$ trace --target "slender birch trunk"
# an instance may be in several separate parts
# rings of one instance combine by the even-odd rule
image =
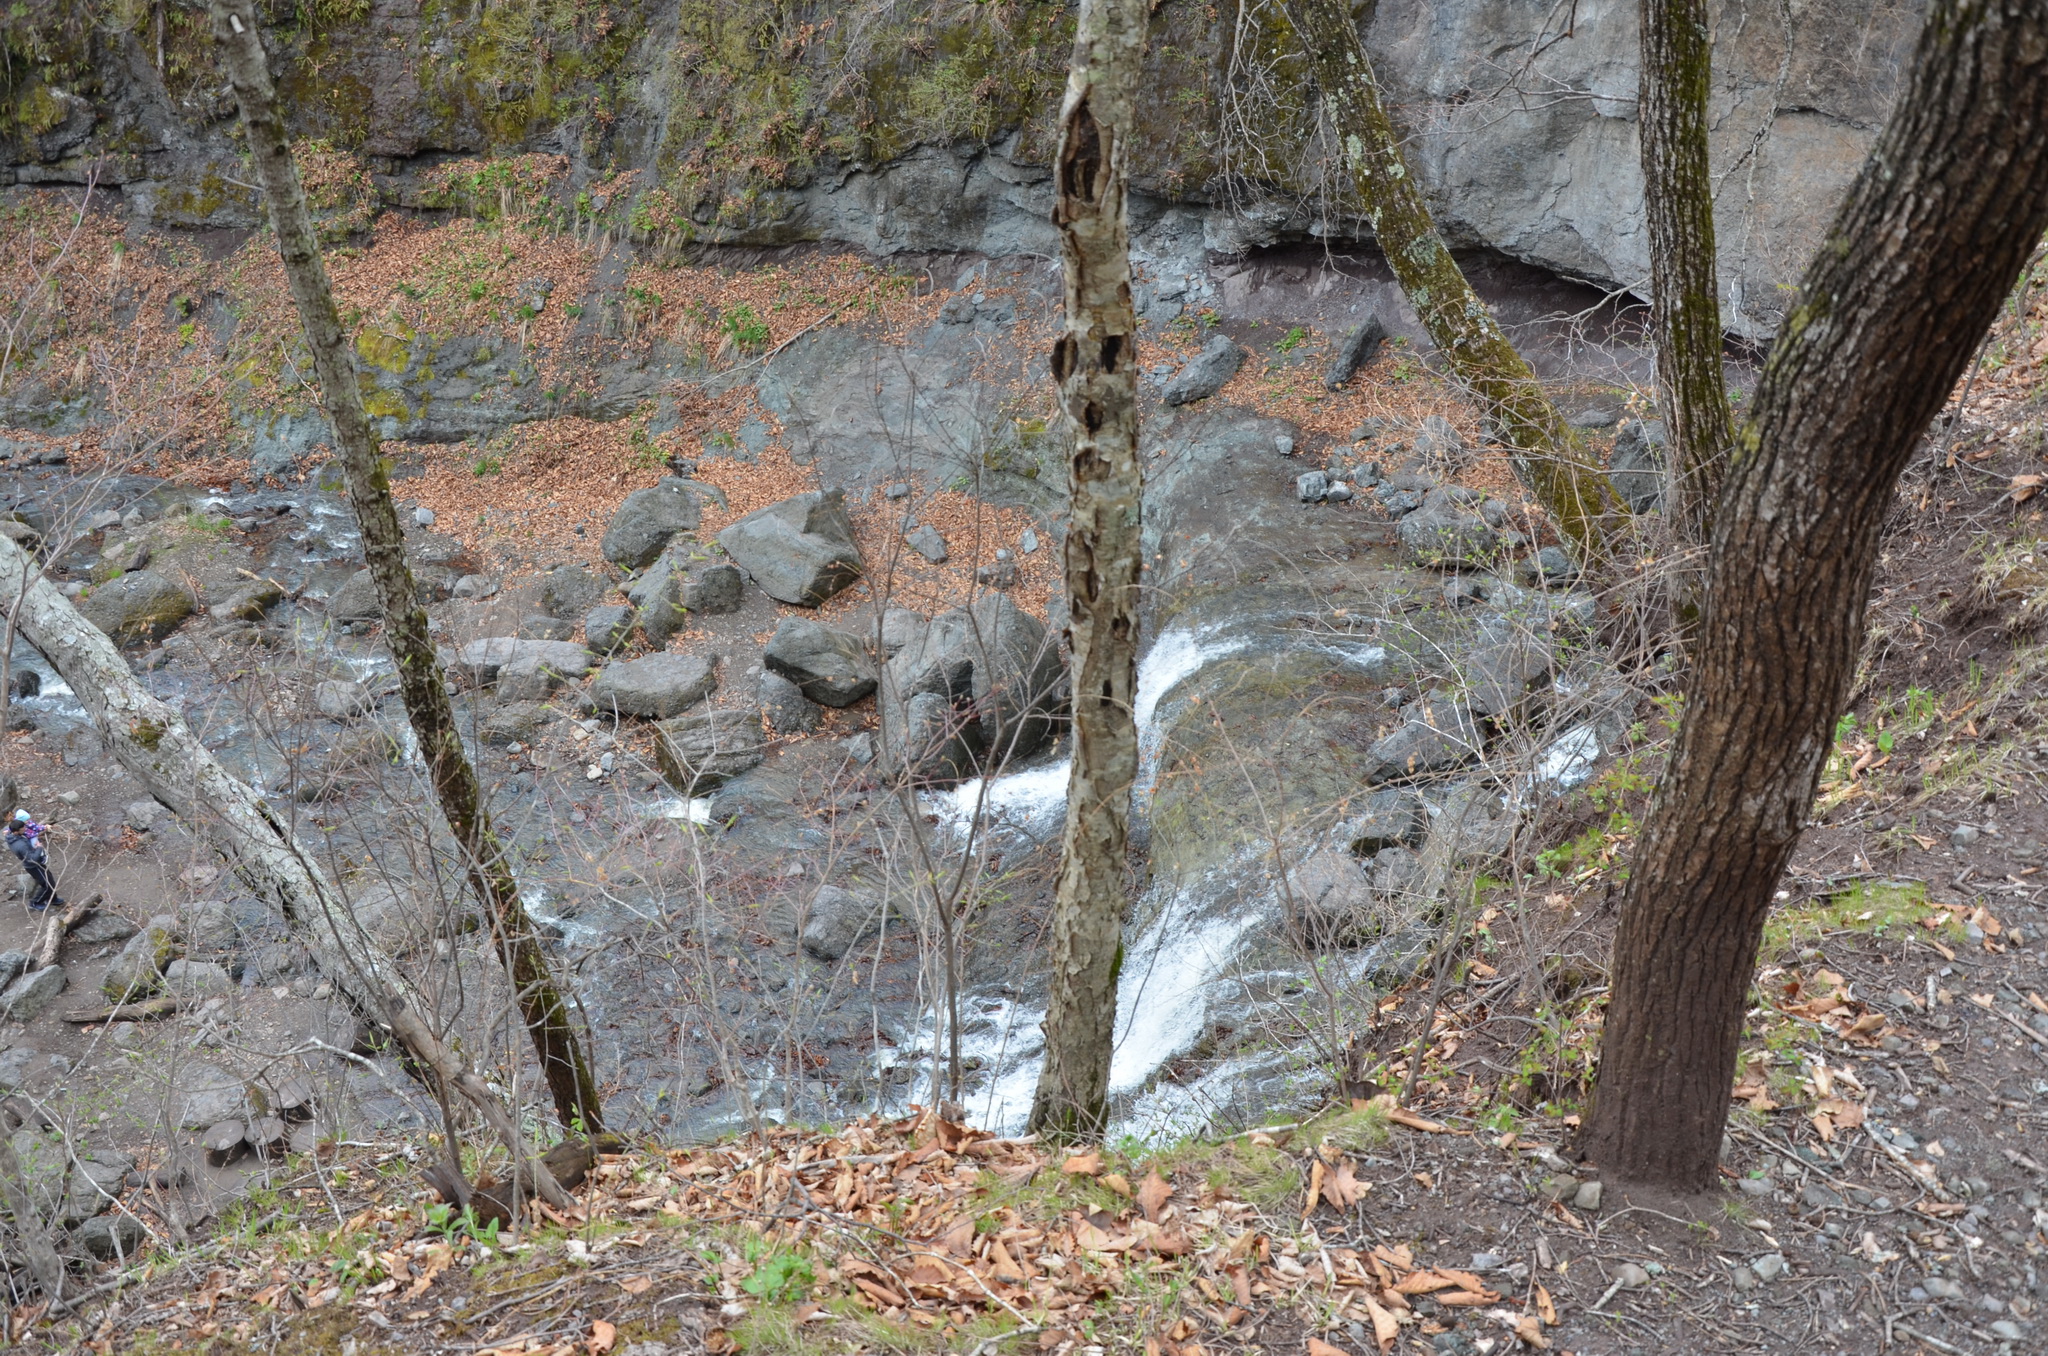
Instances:
[[[1707,124],[1712,48],[1706,0],[1643,0],[1641,11],[1641,70],[1638,120],[1650,242],[1652,310],[1657,343],[1658,374],[1669,431],[1667,515],[1685,541],[1704,545],[1734,429],[1722,369],[1722,329],[1719,317],[1716,244]]]
[[[526,1160],[522,1137],[500,1099],[436,1036],[422,1014],[426,1006],[411,984],[371,946],[342,897],[287,825],[256,791],[227,772],[176,711],[142,686],[107,636],[83,617],[14,543],[0,537],[0,597],[12,598],[11,620],[69,684],[113,755],[156,799],[208,840],[253,891],[275,904],[322,970],[366,1016],[389,1027],[410,1055],[477,1108],[518,1162]],[[552,1204],[568,1203],[557,1184],[534,1169],[535,1185]]]
[[[1285,0],[1284,8],[1301,41],[1320,88],[1325,112],[1340,137],[1345,165],[1385,257],[1444,360],[1481,406],[1494,433],[1516,450],[1529,483],[1546,513],[1583,558],[1598,558],[1620,504],[1609,482],[1544,392],[1527,362],[1508,340],[1490,309],[1476,295],[1436,230],[1419,187],[1405,165],[1395,131],[1381,101],[1373,70],[1346,0]]]
[[[586,1135],[603,1129],[601,1104],[571,1012],[548,969],[460,739],[441,669],[405,555],[397,514],[366,414],[348,343],[337,312],[274,92],[251,0],[210,0],[215,35],[242,110],[251,156],[268,204],[288,280],[312,353],[372,580],[376,587],[404,702],[444,815],[464,852],[472,885],[483,900],[559,1116],[565,1128],[580,1122]]]
[[[1054,221],[1061,235],[1065,282],[1065,330],[1054,346],[1050,364],[1072,437],[1069,459],[1070,516],[1064,551],[1072,671],[1073,757],[1054,911],[1045,1062],[1029,1119],[1032,1130],[1096,1138],[1104,1132],[1126,897],[1126,849],[1130,800],[1138,764],[1134,706],[1141,549],[1142,475],[1137,446],[1135,325],[1125,208],[1127,163],[1148,18],[1147,0],[1082,0],[1061,123]]]

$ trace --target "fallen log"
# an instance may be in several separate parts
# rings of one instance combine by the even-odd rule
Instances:
[[[30,970],[44,969],[55,965],[63,938],[94,915],[104,896],[97,893],[82,902],[70,905],[62,914],[52,914],[46,920],[42,935],[34,952]]]
[[[92,1012],[73,1012],[65,1015],[64,1020],[74,1024],[95,1024],[122,1021],[144,1021],[175,1015],[179,1010],[179,999],[174,995],[165,995],[147,1000],[117,1004]]]

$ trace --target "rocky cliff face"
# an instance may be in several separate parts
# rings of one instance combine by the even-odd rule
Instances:
[[[783,0],[620,0],[602,7],[552,0],[305,0],[271,6],[273,56],[297,126],[329,159],[314,189],[340,237],[386,206],[428,206],[516,191],[520,156],[562,157],[579,192],[563,216],[656,243],[842,241],[876,252],[968,250],[1000,255],[1051,251],[1045,167],[1072,19],[1066,5],[1043,1],[820,4]],[[1635,5],[1627,0],[1583,0],[1562,8],[1533,0],[1387,0],[1361,10],[1384,83],[1452,241],[1606,285],[1640,289],[1647,272],[1635,130]],[[238,160],[232,102],[214,71],[200,13],[124,0],[25,0],[0,36],[0,183],[97,183],[120,191],[136,216],[167,226],[253,225],[254,199]],[[1889,108],[1925,1],[1812,0],[1773,8],[1735,0],[1716,7],[1715,162],[1720,180],[1725,315],[1732,330],[1761,336]],[[1155,10],[1138,239],[1169,288],[1179,266],[1289,240],[1368,238],[1324,173],[1328,143],[1275,3],[1166,0]]]

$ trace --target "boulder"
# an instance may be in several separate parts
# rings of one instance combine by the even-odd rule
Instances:
[[[804,618],[787,616],[780,622],[763,655],[765,667],[795,683],[807,699],[825,706],[846,707],[871,694],[878,684],[874,668],[859,638]]]
[[[1554,647],[1547,636],[1532,634],[1510,634],[1475,651],[1464,660],[1468,706],[1474,714],[1491,719],[1504,718],[1520,710],[1540,681],[1548,677],[1554,664]]]
[[[885,658],[892,658],[906,647],[920,643],[931,625],[929,618],[910,609],[892,606],[885,609],[880,632],[881,651]]]
[[[0,1020],[23,1023],[32,1021],[46,1012],[66,986],[67,979],[62,966],[53,965],[24,975],[0,991]]]
[[[772,597],[787,604],[817,606],[857,581],[862,571],[860,554],[844,504],[844,490],[834,489],[804,494],[750,514],[724,529],[717,538],[721,546]]]
[[[185,1129],[204,1130],[225,1121],[241,1119],[262,1108],[260,1095],[254,1098],[242,1079],[219,1066],[201,1060],[190,1060],[179,1065],[170,1077],[170,1105],[179,1125]]]
[[[0,1091],[40,1091],[54,1071],[48,1057],[33,1045],[19,1045],[0,1052]]]
[[[821,886],[805,912],[799,934],[803,950],[816,959],[829,962],[838,960],[880,925],[887,905],[883,901],[827,884]]]
[[[822,708],[807,698],[799,687],[781,674],[765,669],[760,673],[758,690],[763,717],[772,732],[784,735],[813,732],[820,727],[823,717]]]
[[[123,645],[161,640],[197,609],[199,601],[190,590],[153,571],[143,570],[123,575],[94,588],[80,606],[85,617],[116,642]]]
[[[532,743],[548,723],[551,713],[541,702],[507,702],[489,711],[478,724],[478,737],[485,746],[502,747],[515,743],[523,745]]]
[[[1327,497],[1330,487],[1330,481],[1326,473],[1320,470],[1305,472],[1296,477],[1296,493],[1299,501],[1308,504],[1320,502]]]
[[[556,618],[571,619],[593,607],[606,595],[610,586],[607,581],[578,566],[561,565],[548,572],[542,579],[538,599],[541,610]]]
[[[930,563],[941,564],[947,560],[949,553],[947,544],[941,533],[929,524],[921,524],[903,535],[903,541],[916,553]]]
[[[608,604],[591,608],[584,620],[586,648],[599,656],[609,656],[625,646],[631,640],[636,612],[631,606]]]
[[[148,1236],[146,1226],[133,1214],[118,1212],[97,1216],[85,1221],[74,1230],[72,1240],[85,1254],[97,1260],[116,1261],[134,1258],[145,1245]]]
[[[26,953],[11,950],[0,953],[0,991],[24,974],[34,959]]]
[[[1384,848],[1398,845],[1417,846],[1423,841],[1427,827],[1425,807],[1420,797],[1410,790],[1390,788],[1375,792],[1368,798],[1363,813],[1339,825],[1337,836],[1353,854],[1368,858]]]
[[[1352,944],[1377,932],[1381,925],[1377,903],[1361,864],[1341,848],[1327,847],[1317,850],[1288,871],[1285,900],[1290,924],[1303,944],[1316,948]]]
[[[1371,362],[1387,336],[1387,330],[1376,312],[1355,327],[1336,348],[1322,378],[1325,389],[1334,391],[1342,388],[1359,368]]]
[[[1236,374],[1248,356],[1245,350],[1227,336],[1219,334],[1211,338],[1199,354],[1170,379],[1165,386],[1163,398],[1168,407],[1194,403],[1214,395]]]
[[[1468,708],[1462,702],[1432,693],[1408,708],[1407,722],[1373,744],[1366,754],[1371,767],[1367,780],[1376,783],[1452,770],[1478,758],[1484,741]]]
[[[267,579],[260,579],[237,588],[208,610],[216,618],[253,622],[261,620],[268,609],[284,598],[284,592],[277,584]]]
[[[721,614],[736,611],[741,606],[743,582],[738,568],[692,538],[682,538],[672,543],[627,592],[639,626],[650,644],[658,647],[687,626],[691,613]]]
[[[1419,564],[1441,568],[1465,568],[1486,565],[1498,550],[1499,536],[1479,515],[1451,505],[1425,505],[1401,518],[1396,532],[1410,559]]]
[[[472,641],[457,652],[456,666],[461,674],[482,687],[495,684],[506,667],[517,665],[530,670],[546,669],[565,677],[581,678],[591,666],[591,657],[584,647],[570,642],[504,637],[494,637]]]
[[[604,558],[627,569],[640,570],[651,564],[678,533],[695,531],[701,521],[701,511],[694,496],[679,482],[670,477],[655,487],[630,493],[615,514],[600,544]]]
[[[684,795],[695,795],[712,789],[760,764],[764,756],[764,742],[759,713],[753,709],[728,709],[689,714],[660,722],[655,728],[655,750],[658,769],[671,786]]]
[[[178,959],[170,962],[164,973],[165,986],[170,992],[182,998],[201,998],[228,993],[233,987],[233,981],[227,969],[218,963],[185,959]]]
[[[1632,420],[1622,424],[1618,430],[1608,464],[1609,475],[1616,491],[1633,512],[1639,514],[1662,510],[1664,502],[1665,457],[1668,440],[1666,425],[1661,421]]]
[[[606,665],[589,691],[600,713],[614,710],[617,714],[660,719],[670,717],[705,699],[719,685],[715,659],[704,656],[661,653],[630,661],[615,661]]]
[[[153,995],[161,985],[163,971],[176,954],[176,944],[170,929],[153,920],[132,936],[108,966],[101,982],[102,993],[111,1004],[134,1001]]]
[[[82,945],[95,946],[127,941],[139,932],[137,925],[122,915],[108,911],[103,911],[96,914],[71,932],[71,939]],[[4,965],[6,957],[19,955],[22,953],[0,953],[0,965]],[[27,957],[23,957],[24,967]],[[11,975],[6,982],[11,982]]]
[[[241,930],[234,907],[224,900],[197,900],[181,909],[173,929],[175,935],[183,939],[187,953],[204,958],[230,955],[238,948]]]
[[[347,679],[324,680],[316,686],[314,694],[315,707],[321,715],[329,719],[343,722],[356,719],[373,709],[375,702],[370,692],[363,684]]]
[[[573,640],[576,625],[572,620],[556,618],[545,614],[537,614],[522,618],[518,626],[517,635],[522,638],[561,641]]]
[[[885,721],[885,762],[892,771],[906,770],[922,780],[950,780],[972,774],[981,755],[996,750],[1011,758],[1027,757],[1045,745],[1063,700],[1063,671],[1056,644],[1041,621],[1020,609],[1007,595],[991,594],[964,608],[945,613],[904,646],[883,668],[883,698],[897,718]]]
[[[368,570],[363,569],[350,576],[327,600],[326,613],[331,622],[340,625],[377,621],[381,618],[382,612],[375,585]]]
[[[528,702],[543,701],[566,684],[587,672],[589,662],[588,653],[579,646],[569,646],[581,658],[574,664],[560,663],[560,657],[534,654],[520,656],[500,669],[496,685],[499,699],[510,702]],[[544,642],[554,644],[566,644],[566,642]]]

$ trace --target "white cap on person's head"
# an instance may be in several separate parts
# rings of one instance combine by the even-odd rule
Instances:
[[[27,823],[32,822],[29,812],[25,809],[17,809],[12,817],[13,822],[18,823]]]

